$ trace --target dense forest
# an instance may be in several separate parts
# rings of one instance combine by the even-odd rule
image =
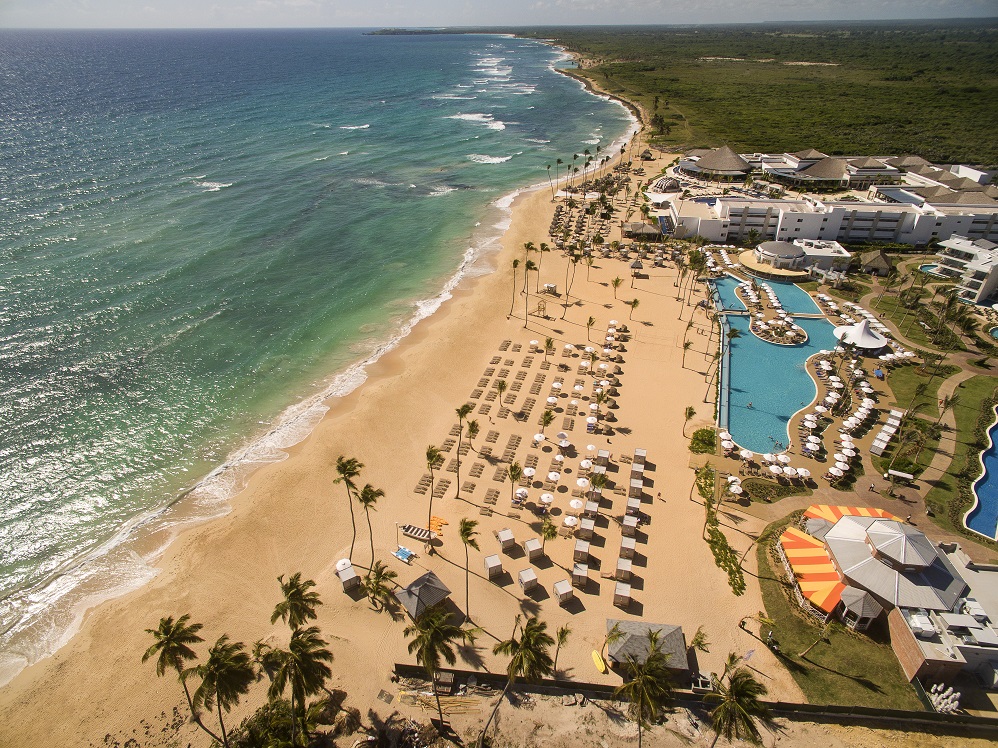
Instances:
[[[586,61],[579,73],[605,90],[641,105],[654,124],[661,146],[676,149],[727,144],[739,151],[795,151],[812,147],[829,154],[917,154],[937,163],[961,162],[998,168],[998,18],[943,21],[685,26],[573,27],[484,29],[452,29],[448,32],[499,31],[524,37],[553,40]]]

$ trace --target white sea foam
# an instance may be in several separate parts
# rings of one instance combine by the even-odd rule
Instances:
[[[512,159],[514,156],[493,156],[481,154],[470,154],[466,157],[473,162],[483,164],[497,164],[506,162]]]
[[[203,186],[205,192],[217,192],[224,188],[231,187],[233,183],[228,183],[208,181],[200,181],[195,183],[202,188]]]
[[[445,195],[455,191],[459,188],[446,185],[442,185],[434,188],[427,196],[433,197]]]
[[[329,158],[328,154],[327,156],[314,158],[314,161],[324,161],[328,159]]]
[[[453,94],[440,94],[430,97],[436,100],[473,100],[477,98],[476,96],[464,96]]]
[[[587,139],[581,141],[585,144],[592,145],[597,145],[602,141],[599,137]]]
[[[364,125],[344,126],[340,126],[339,129],[348,130],[361,130],[370,128],[370,124],[362,124]]]
[[[535,143],[540,144],[546,144],[552,142],[546,139],[532,138],[525,138],[526,141]]]
[[[349,151],[342,151],[344,152],[339,152],[338,155],[343,156],[349,155]]]
[[[490,129],[500,131],[505,130],[506,124],[500,120],[495,119],[494,115],[487,113],[458,113],[460,114],[446,116],[445,119],[452,119],[472,122],[486,125]]]

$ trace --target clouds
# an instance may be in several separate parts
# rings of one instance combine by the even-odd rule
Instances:
[[[283,27],[532,25],[736,23],[788,20],[792,21],[857,19],[940,18],[994,15],[993,0],[752,0],[700,0],[694,3],[689,0],[504,0],[500,2],[481,0],[222,0],[213,3],[194,0],[69,0],[0,0],[0,27]]]

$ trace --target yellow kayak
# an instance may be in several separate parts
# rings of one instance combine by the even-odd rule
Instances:
[[[607,667],[602,657],[598,651],[593,650],[592,655],[593,662],[600,673],[605,674],[607,673]]]

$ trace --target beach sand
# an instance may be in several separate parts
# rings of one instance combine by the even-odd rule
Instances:
[[[495,273],[464,283],[438,313],[420,323],[403,343],[371,368],[369,380],[351,395],[330,402],[331,409],[307,440],[290,450],[289,459],[257,470],[224,517],[183,533],[160,558],[158,576],[144,587],[92,610],[76,636],[54,655],[25,670],[0,692],[0,745],[108,745],[134,738],[142,745],[208,745],[208,739],[184,719],[188,711],[176,677],[157,678],[153,664],[139,661],[161,616],[189,614],[204,625],[201,652],[223,632],[238,641],[287,645],[286,627],[268,622],[280,594],[276,577],[298,571],[315,580],[323,601],[317,621],[335,656],[331,686],[348,692],[347,704],[384,717],[396,711],[422,720],[430,716],[415,706],[378,701],[378,692],[399,693],[390,679],[394,662],[412,663],[402,631],[406,623],[342,592],[333,566],[349,553],[351,526],[343,486],[334,484],[337,455],[356,456],[365,466],[359,479],[386,491],[371,518],[376,556],[398,572],[403,585],[430,568],[446,583],[456,609],[465,607],[464,548],[455,533],[462,516],[478,520],[480,551],[470,550],[470,613],[484,631],[466,666],[501,671],[506,663],[490,653],[495,639],[508,637],[517,613],[538,614],[553,629],[568,624],[573,634],[558,658],[562,678],[617,685],[620,676],[597,673],[590,654],[601,647],[608,617],[682,625],[688,642],[701,624],[711,641],[710,654],[697,653],[700,670],[721,672],[727,653],[755,651],[750,663],[775,699],[802,700],[802,693],[760,640],[738,627],[739,620],[763,609],[759,588],[749,576],[746,594],[735,598],[702,537],[703,507],[690,498],[693,478],[684,430],[684,408],[693,404],[698,414],[685,428],[712,424],[712,405],[703,402],[709,346],[702,311],[695,317],[684,369],[682,343],[690,308],[680,322],[673,267],[647,268],[632,290],[626,279],[615,297],[609,279],[629,274],[621,260],[598,260],[590,270],[579,264],[565,320],[558,300],[548,299],[546,319],[533,315],[524,329],[523,243],[545,241],[553,208],[549,191],[539,190],[517,198]],[[493,482],[495,468],[472,450],[462,461],[461,482],[473,480],[476,489],[457,501],[454,474],[440,468],[436,475],[452,482],[432,512],[448,521],[435,556],[397,533],[397,523],[426,524],[428,498],[413,491],[425,471],[425,447],[444,444],[456,422],[455,409],[467,401],[486,370],[513,360],[507,380],[513,384],[532,340],[554,337],[557,351],[550,368],[542,371],[543,355],[535,354],[514,403],[533,397],[539,401],[526,422],[498,418],[498,402],[486,416],[477,412],[486,395],[473,400],[481,431],[473,446],[482,449],[491,430],[500,432],[493,446],[498,456],[511,436],[522,437],[515,459],[537,454],[542,473],[557,450],[529,447],[559,362],[570,362],[565,384],[574,384],[580,359],[559,356],[565,343],[586,344],[588,317],[594,316],[593,339],[615,318],[630,325],[612,438],[585,435],[585,416],[578,417],[570,438],[582,453],[589,442],[612,451],[611,478],[626,478],[630,467],[620,458],[645,447],[651,467],[643,507],[650,520],[638,545],[633,604],[627,612],[613,606],[613,583],[591,567],[588,588],[577,591],[579,605],[562,609],[550,594],[551,586],[571,568],[574,540],[561,537],[546,543],[550,561],[535,566],[544,593],[527,598],[515,582],[516,573],[529,565],[522,553],[501,556],[508,577],[496,585],[484,579],[483,557],[500,551],[492,532],[509,526],[519,543],[538,534],[539,521],[528,511],[510,518],[510,484]],[[625,498],[607,491],[612,504],[598,524],[592,553],[605,570],[614,568],[622,532],[611,517],[623,515]],[[729,540],[740,554],[749,549],[762,523],[742,515],[725,516]],[[539,280],[563,287],[567,262],[561,251],[544,254]],[[231,727],[266,701],[266,682],[260,682],[226,720]],[[357,507],[356,565],[368,565],[370,544],[364,513]],[[409,567],[391,556],[398,541],[420,554]],[[580,454],[569,457],[561,486],[574,489]],[[478,513],[489,488],[500,490],[492,517]],[[557,492],[555,520],[561,522],[572,495]],[[546,375],[539,397],[527,393],[537,374]],[[664,156],[645,169],[653,176],[673,158]],[[640,299],[632,322],[624,300]],[[480,478],[468,475],[475,461],[486,465]],[[548,435],[560,430],[565,414],[559,411]],[[521,259],[514,290],[510,262]],[[576,718],[552,713],[551,724]],[[745,569],[754,572],[754,553],[748,553]],[[445,455],[445,466],[456,454],[456,447]],[[542,491],[531,486],[530,501]]]

